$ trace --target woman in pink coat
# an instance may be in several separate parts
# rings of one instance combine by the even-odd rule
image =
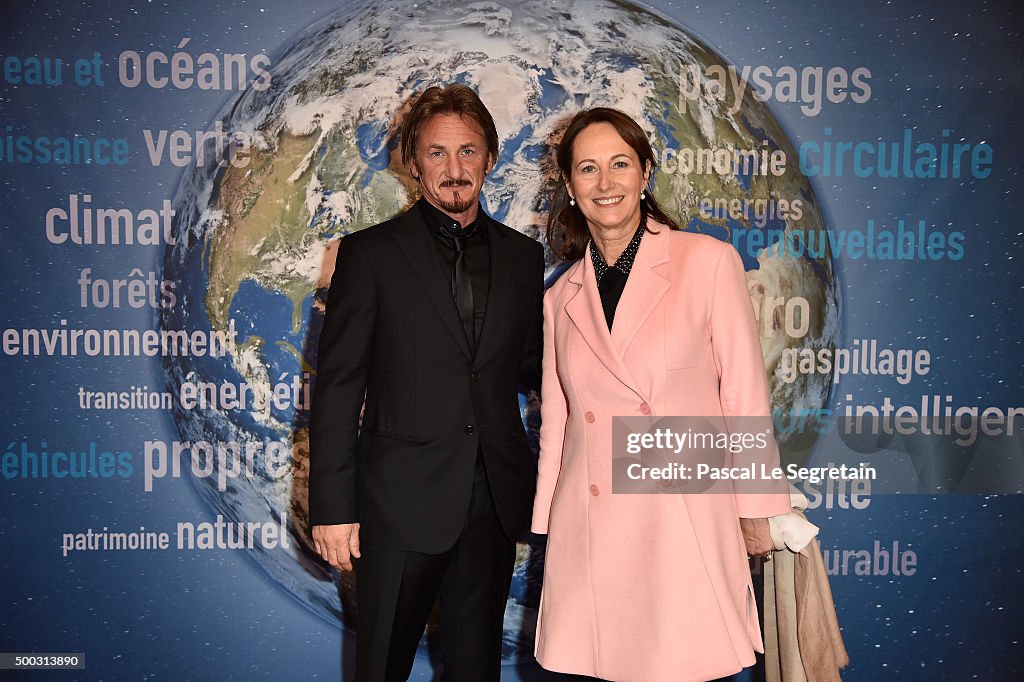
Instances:
[[[769,414],[766,376],[741,262],[732,246],[706,236],[681,232],[646,191],[655,159],[646,135],[631,118],[613,109],[596,108],[575,115],[556,150],[564,186],[558,187],[547,234],[553,246],[562,234],[561,257],[576,261],[547,292],[544,302],[544,364],[539,472],[532,531],[549,534],[535,652],[540,665],[550,670],[623,682],[677,682],[725,677],[755,663],[754,652],[763,650],[746,555],[767,555],[772,547],[766,518],[790,511],[787,492],[752,494],[612,494],[612,418],[616,416],[752,416]]]

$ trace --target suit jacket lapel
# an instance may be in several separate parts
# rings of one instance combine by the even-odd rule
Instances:
[[[502,323],[512,311],[516,293],[513,286],[514,264],[507,241],[510,237],[498,223],[485,214],[481,214],[482,227],[486,228],[489,241],[489,283],[485,314],[476,348],[477,358],[482,360],[490,349],[489,341],[497,336],[502,328]]]
[[[579,286],[579,290],[568,302],[565,307],[566,312],[597,359],[624,385],[632,390],[643,400],[648,399],[640,390],[638,384],[624,363],[620,352],[616,347],[608,330],[596,282],[596,278],[589,254],[585,253],[583,257],[567,274],[569,282]]]
[[[446,273],[436,253],[436,247],[431,241],[432,237],[420,218],[419,208],[415,206],[401,216],[393,233],[393,237],[401,249],[421,284],[424,291],[434,306],[440,318],[450,332],[458,346],[468,359],[473,359],[450,289],[451,273]]]

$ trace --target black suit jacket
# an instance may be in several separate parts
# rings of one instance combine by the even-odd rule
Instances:
[[[538,386],[542,335],[543,249],[538,242],[480,213],[490,238],[490,280],[486,312],[475,355],[471,354],[450,288],[451,274],[446,271],[416,207],[387,222],[344,237],[340,243],[320,339],[310,427],[309,511],[313,525],[360,522],[360,539],[391,548],[439,554],[454,544],[466,520],[478,450],[482,453],[496,509],[504,530],[513,540],[528,528],[536,479],[536,461],[529,448],[519,414],[518,385]],[[365,397],[365,412],[359,429],[359,415]]]

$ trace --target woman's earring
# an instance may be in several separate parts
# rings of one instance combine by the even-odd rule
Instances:
[[[640,197],[641,201],[645,200],[646,196],[645,192],[643,190],[640,195]]]
[[[575,206],[576,204],[575,200],[572,198],[570,198],[570,203],[569,201],[570,206]]]

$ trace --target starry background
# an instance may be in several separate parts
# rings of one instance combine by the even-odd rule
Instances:
[[[1021,12],[1014,2],[979,2],[944,8],[923,0],[855,3],[719,1],[643,3],[692,30],[736,65],[870,67],[872,98],[867,104],[825,104],[819,116],[804,116],[796,104],[769,103],[794,143],[823,139],[826,126],[841,140],[898,140],[908,126],[919,139],[934,139],[946,127],[954,140],[989,143],[994,149],[993,173],[985,180],[817,179],[812,181],[830,227],[861,229],[869,218],[889,227],[900,218],[966,233],[965,258],[957,263],[837,261],[843,299],[840,345],[865,337],[890,340],[894,348],[929,348],[933,370],[907,387],[856,377],[845,378],[836,394],[860,403],[919,402],[921,394],[952,394],[954,404],[1009,407],[1024,404],[1021,248],[1024,230],[1020,205],[1022,74]],[[59,534],[78,527],[165,528],[182,519],[207,520],[210,514],[185,479],[160,483],[144,494],[136,477],[128,480],[0,480],[0,652],[85,651],[88,671],[37,676],[67,679],[335,679],[350,653],[337,628],[318,619],[269,581],[244,554],[227,551],[59,555]],[[0,122],[16,133],[129,137],[134,155],[124,167],[0,164],[3,193],[0,301],[7,327],[35,327],[101,318],[105,327],[153,327],[152,310],[81,310],[76,279],[85,266],[106,277],[125,277],[131,267],[159,272],[162,249],[59,246],[45,242],[42,216],[72,193],[91,193],[96,205],[149,208],[172,196],[183,170],[169,164],[152,167],[139,143],[142,128],[203,130],[235,92],[128,89],[116,84],[115,57],[123,50],[173,52],[182,37],[192,37],[191,52],[271,53],[312,22],[337,8],[335,3],[299,0],[288,2],[88,2],[74,6],[28,1],[4,6],[2,56],[90,57],[98,50],[107,62],[107,87],[0,85]],[[876,540],[917,552],[915,576],[833,576],[832,585],[852,662],[843,679],[1022,679],[1024,626],[1015,612],[1024,601],[1022,534],[1024,500],[1019,496],[876,496],[866,510],[816,509],[824,549],[870,549]],[[103,363],[67,358],[2,358],[4,431],[1,446],[26,441],[32,448],[81,449],[95,441],[102,449],[135,450],[145,438],[174,439],[173,424],[161,413],[105,413],[77,410],[76,386],[163,386],[159,362],[142,359]],[[504,679],[542,679],[534,669],[507,670]],[[413,679],[431,679],[430,670],[418,668]]]

